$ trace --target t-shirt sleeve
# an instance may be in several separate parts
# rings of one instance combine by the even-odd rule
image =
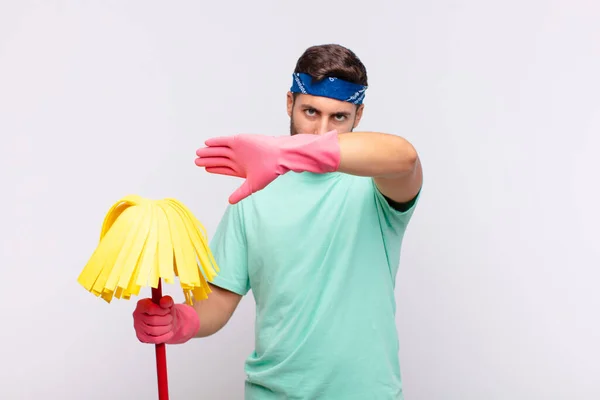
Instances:
[[[378,218],[383,241],[388,259],[391,277],[395,281],[399,266],[402,244],[405,232],[415,210],[421,193],[420,191],[407,207],[401,209],[395,208],[380,191],[373,180],[371,180],[376,210]]]
[[[375,181],[372,178],[371,183],[374,193],[377,210],[379,218],[382,228],[389,229],[393,233],[403,235],[405,229],[413,215],[421,193],[420,190],[414,199],[409,202],[407,207],[401,209],[394,207],[391,203],[381,192],[376,185]]]
[[[217,275],[213,280],[212,284],[243,296],[249,292],[250,288],[248,269],[248,253],[241,204],[239,203],[235,205],[229,205],[224,214],[217,228],[214,236],[210,243],[210,247],[219,270]]]

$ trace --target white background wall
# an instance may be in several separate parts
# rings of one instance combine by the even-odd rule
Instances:
[[[263,1],[229,3],[180,1],[0,1],[0,172],[1,176],[0,399],[156,399],[154,348],[136,342],[131,316],[136,300],[105,303],[78,286],[76,279],[96,245],[103,216],[114,201],[131,192],[152,198],[175,197],[187,204],[212,234],[238,180],[208,175],[193,165],[194,151],[210,136],[240,133],[287,134],[285,96],[296,59],[310,45],[337,41],[355,50],[368,67],[371,82],[362,128],[402,134],[416,145],[425,166],[425,190],[406,237],[397,287],[402,369],[407,400],[600,399],[599,245],[600,203],[600,6],[595,1],[391,1],[301,2]],[[242,399],[243,362],[253,345],[253,298],[247,297],[229,325],[215,337],[167,348],[172,399]],[[176,286],[166,291],[183,300]]]

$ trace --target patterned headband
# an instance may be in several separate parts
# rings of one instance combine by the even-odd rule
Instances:
[[[325,97],[348,102],[358,105],[362,104],[367,90],[367,86],[357,84],[333,77],[325,78],[317,83],[310,75],[303,73],[294,73],[292,85],[290,89],[291,92]]]

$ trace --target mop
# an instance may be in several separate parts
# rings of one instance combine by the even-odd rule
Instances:
[[[187,304],[192,305],[194,301],[205,300],[211,291],[207,282],[211,282],[219,270],[208,244],[206,229],[183,204],[175,199],[149,200],[136,195],[130,195],[121,199],[110,208],[103,221],[99,244],[78,278],[78,283],[91,293],[109,303],[115,298],[126,300],[138,295],[142,287],[151,287],[153,302],[157,304],[162,296],[162,282],[173,284],[177,276]],[[159,400],[168,400],[168,382],[165,344],[155,344]]]

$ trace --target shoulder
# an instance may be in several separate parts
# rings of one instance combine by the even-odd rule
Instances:
[[[412,217],[421,196],[421,191],[414,198],[407,202],[401,203],[395,201],[385,196],[378,188],[373,178],[348,175],[341,178],[347,188],[347,192],[353,197],[357,199],[362,199],[365,205],[376,210],[380,220],[384,220],[387,224],[394,225],[399,224],[405,226]]]

